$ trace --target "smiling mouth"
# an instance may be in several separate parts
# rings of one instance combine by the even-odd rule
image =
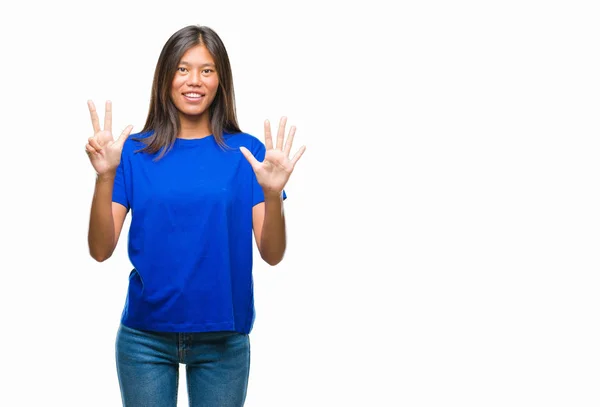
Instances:
[[[199,93],[195,93],[191,92],[193,93],[184,93],[183,96],[187,99],[194,101],[197,101],[202,99],[205,95]]]

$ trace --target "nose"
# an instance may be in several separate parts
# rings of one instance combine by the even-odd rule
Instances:
[[[187,76],[187,85],[190,86],[200,86],[202,85],[201,76],[200,72],[198,72],[194,70],[190,70],[189,74]]]

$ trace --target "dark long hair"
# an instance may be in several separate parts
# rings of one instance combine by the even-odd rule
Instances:
[[[234,90],[232,74],[229,58],[225,46],[216,32],[205,26],[190,25],[179,30],[172,35],[165,44],[159,57],[155,70],[148,116],[142,132],[154,131],[150,136],[139,139],[147,145],[141,150],[153,154],[161,151],[158,160],[172,147],[180,130],[180,124],[178,110],[171,99],[171,90],[172,82],[181,58],[188,49],[198,45],[204,45],[214,59],[219,80],[219,86],[215,97],[209,108],[209,117],[212,134],[219,145],[226,147],[222,133],[237,133],[241,131],[237,122]]]

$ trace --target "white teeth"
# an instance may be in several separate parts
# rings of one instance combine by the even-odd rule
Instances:
[[[184,94],[186,97],[190,97],[197,98],[201,97],[202,95],[195,93],[188,93]]]

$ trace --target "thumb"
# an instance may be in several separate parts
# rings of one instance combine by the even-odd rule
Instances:
[[[133,127],[133,125],[128,125],[123,131],[119,137],[116,141],[121,148],[122,148],[125,142],[129,136]]]
[[[241,148],[240,146],[240,150],[252,167],[254,169],[256,169],[260,164],[253,155],[248,149],[242,146]]]

